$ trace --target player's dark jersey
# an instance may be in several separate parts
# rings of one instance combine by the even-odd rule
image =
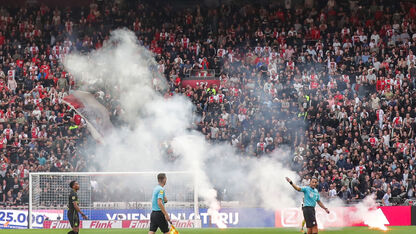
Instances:
[[[69,199],[68,208],[70,211],[76,210],[75,209],[73,202],[77,202],[78,204],[78,197],[77,192],[76,192],[73,190],[72,189],[69,195]]]
[[[72,228],[75,227],[79,227],[80,223],[78,212],[76,211],[74,206],[74,202],[77,202],[78,204],[78,196],[76,192],[77,191],[71,190],[70,194],[69,195],[68,209],[67,214],[69,222]]]

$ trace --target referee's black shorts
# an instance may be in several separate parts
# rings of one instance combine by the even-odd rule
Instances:
[[[72,228],[77,227],[79,227],[80,223],[79,215],[77,211],[75,210],[68,210],[67,214],[69,222]]]
[[[163,214],[162,211],[152,211],[150,219],[150,228],[149,230],[153,232],[156,232],[159,227],[161,231],[163,232],[161,233],[165,233],[169,232],[169,227],[168,223]]]
[[[302,207],[304,218],[306,223],[306,227],[309,228],[313,228],[311,227],[317,226],[316,218],[315,213],[315,207],[305,206],[303,207]]]

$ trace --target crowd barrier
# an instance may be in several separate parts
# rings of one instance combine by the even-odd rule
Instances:
[[[316,216],[318,224],[318,227],[323,228],[342,227],[361,226],[367,226],[362,220],[361,214],[357,211],[355,207],[339,207],[330,209],[330,214],[326,214],[324,210],[320,208],[316,208]],[[388,207],[377,207],[370,215],[376,215],[377,220],[381,220],[385,226],[408,226],[412,224],[411,220],[412,214],[412,206],[392,206]],[[300,208],[285,208],[287,209],[282,209],[275,212],[275,227],[298,227],[304,218]],[[416,212],[412,215],[416,217]]]
[[[220,219],[229,227],[249,228],[272,227],[299,227],[303,219],[301,208],[285,208],[274,211],[271,211],[260,208],[226,208],[220,210]],[[81,222],[81,227],[93,229],[106,228],[148,228],[150,215],[150,211],[142,209],[109,210],[97,210],[88,210],[90,220]],[[321,227],[336,227],[359,226],[365,226],[365,222],[359,222],[351,216],[355,211],[353,207],[341,207],[337,208],[331,208],[331,214],[327,215],[321,208],[316,208],[316,216]],[[375,214],[379,216],[384,220],[386,226],[403,226],[416,225],[416,206],[392,206],[390,207],[378,207]],[[185,208],[183,209],[173,209],[169,210],[170,216],[177,226],[181,228],[204,228],[217,227],[213,223],[207,209],[200,209],[200,221],[193,220],[195,216],[192,208]],[[67,229],[69,226],[65,210],[38,210],[33,212],[33,228],[62,228]],[[5,209],[0,211],[0,229],[18,229],[27,228],[27,210],[13,210]]]

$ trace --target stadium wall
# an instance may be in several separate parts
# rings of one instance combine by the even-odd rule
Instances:
[[[416,206],[411,206],[411,225],[416,225]]]
[[[248,228],[271,227],[299,227],[303,218],[302,213],[300,208],[287,208],[278,210],[274,212],[259,208],[227,208],[220,211],[221,218],[228,227],[244,227]],[[149,224],[150,211],[142,209],[116,210],[89,210],[90,220],[83,222],[83,228],[99,229],[100,228],[148,228]],[[327,216],[322,209],[317,208],[317,215],[318,223],[323,227],[365,226],[364,223],[354,221],[350,215],[354,208],[350,207],[340,207],[338,208],[331,208],[331,214]],[[392,206],[390,207],[379,207],[378,215],[383,215],[389,223],[385,226],[401,226],[416,225],[416,206]],[[65,210],[39,210],[34,213],[34,228],[68,228],[69,226]],[[27,227],[27,210],[16,210],[6,209],[0,211],[0,229],[21,229]],[[187,208],[185,209],[176,209],[170,210],[170,214],[173,220],[180,220],[175,224],[182,228],[192,228],[200,226],[190,221],[194,218],[193,209]],[[212,223],[206,209],[200,209],[201,221],[201,227],[205,228],[216,227]]]
[[[358,221],[360,217],[353,217],[357,214],[355,207],[340,207],[336,208],[330,208],[331,212],[329,215],[323,210],[319,208],[316,209],[316,215],[319,228],[337,227],[366,226],[363,222]],[[385,226],[408,226],[412,224],[411,217],[416,217],[416,213],[412,213],[412,206],[388,206],[386,207],[379,207],[375,213],[378,217],[378,220],[385,220]],[[275,227],[298,227],[304,218],[300,208],[287,208],[276,211],[275,216]]]

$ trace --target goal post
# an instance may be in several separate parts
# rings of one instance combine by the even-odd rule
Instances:
[[[161,172],[150,171],[148,172],[67,172],[63,173],[57,172],[38,172],[29,174],[29,189],[28,228],[39,228],[43,221],[61,221],[66,220],[66,213],[70,189],[69,185],[70,181],[74,180],[78,181],[80,188],[78,192],[78,197],[80,208],[91,220],[99,219],[124,220],[143,220],[148,221],[149,215],[151,211],[151,202],[153,189],[157,184],[157,174]],[[166,204],[167,211],[176,210],[182,214],[182,210],[193,213],[185,215],[171,215],[178,219],[190,219],[195,220],[200,223],[198,196],[198,185],[197,178],[193,172],[187,171],[166,171],[167,181],[165,188],[168,200]],[[138,215],[123,215],[111,214],[112,210],[120,210],[124,211],[135,210],[145,211],[146,215],[142,214]],[[42,218],[38,218],[37,214],[42,214]]]

